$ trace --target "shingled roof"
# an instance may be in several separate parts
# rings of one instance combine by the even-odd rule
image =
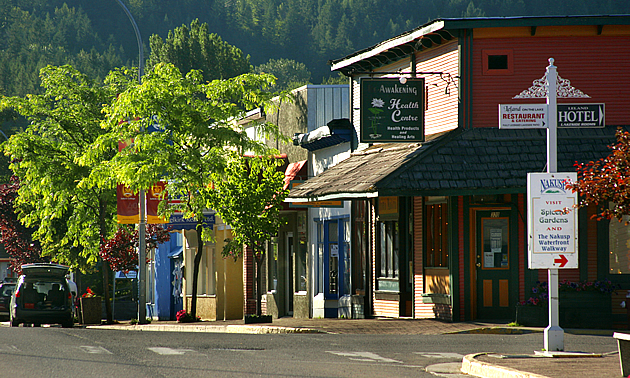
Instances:
[[[503,193],[525,193],[527,172],[546,172],[546,130],[537,129],[525,130],[501,130],[497,128],[474,128],[469,130],[458,129],[421,144],[391,144],[374,146],[367,150],[355,154],[316,177],[310,179],[291,191],[289,198],[294,201],[336,199],[366,198],[380,196],[451,195]],[[558,129],[558,172],[575,172],[575,162],[589,162],[605,157],[612,151],[608,147],[615,143],[616,125],[603,128],[573,129]]]

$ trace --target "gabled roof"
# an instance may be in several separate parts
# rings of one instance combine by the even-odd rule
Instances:
[[[349,76],[355,73],[366,72],[396,61],[416,51],[421,51],[447,42],[459,36],[462,30],[481,28],[516,27],[530,27],[535,34],[535,27],[550,26],[572,26],[595,25],[599,27],[600,34],[605,25],[630,25],[630,15],[598,15],[596,16],[555,16],[533,17],[494,17],[472,18],[449,18],[437,19],[411,30],[367,48],[355,52],[343,58],[330,60],[329,64],[332,71],[338,70]]]
[[[546,172],[546,130],[535,129],[523,130],[501,130],[497,128],[474,128],[467,130],[458,129],[420,145],[387,145],[375,146],[363,153],[356,154],[292,190],[289,197],[294,201],[307,200],[367,198],[380,196],[455,195],[505,193],[525,193],[527,172]],[[558,172],[575,172],[575,162],[589,162],[605,157],[612,151],[608,147],[615,143],[616,125],[598,129],[558,129]]]

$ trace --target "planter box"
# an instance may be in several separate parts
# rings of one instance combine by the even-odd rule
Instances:
[[[584,291],[580,292],[559,292],[559,327],[566,328],[607,329],[612,328],[612,319],[611,296],[595,291]],[[545,327],[549,324],[548,313],[548,302],[538,306],[516,306],[516,323],[524,326],[539,327]]]
[[[527,305],[523,306],[517,305],[516,308],[516,318],[515,322],[522,326],[533,327],[544,327],[548,325],[548,311],[547,304],[541,306],[537,306]]]
[[[608,329],[612,328],[612,316],[611,295],[602,293],[597,291],[565,292],[560,291],[560,301],[559,308],[560,326],[566,328]]]
[[[246,324],[267,323],[272,323],[272,316],[270,315],[263,315],[259,316],[253,315],[245,315],[244,319],[244,323]]]
[[[101,320],[102,306],[100,297],[81,297],[80,300],[80,313],[81,317],[80,322],[83,324],[101,324]]]

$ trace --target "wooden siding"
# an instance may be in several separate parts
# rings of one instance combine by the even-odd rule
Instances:
[[[374,300],[374,315],[377,316],[397,318],[400,316],[400,308],[399,301],[385,300]]]
[[[424,253],[423,249],[424,247],[423,232],[424,228],[423,219],[423,204],[424,202],[422,197],[413,197],[413,224],[414,236],[413,245],[414,249],[413,258],[413,270],[414,274],[413,279],[415,304],[414,309],[414,318],[429,318],[433,317],[431,306],[423,305],[422,296],[424,292]]]
[[[627,73],[630,69],[630,37],[625,36],[619,37],[592,36],[588,37],[554,37],[475,39],[473,45],[473,108],[472,127],[498,127],[498,105],[514,103],[543,103],[544,99],[526,100],[522,99],[514,100],[514,96],[529,88],[534,80],[542,78],[548,65],[548,58],[554,57],[559,76],[570,81],[573,86],[592,97],[587,99],[559,99],[558,103],[606,103],[606,125],[626,125],[630,116],[630,90],[630,77]],[[482,54],[484,49],[511,49],[513,53],[513,75],[482,75]]]
[[[416,61],[416,72],[443,72],[444,76],[436,75],[424,75],[420,74],[417,76],[424,76],[427,90],[427,107],[425,111],[425,136],[450,130],[457,128],[459,119],[458,110],[459,97],[457,80],[459,55],[457,42],[455,41],[429,50],[425,53],[418,54]],[[448,82],[449,74],[452,81]]]

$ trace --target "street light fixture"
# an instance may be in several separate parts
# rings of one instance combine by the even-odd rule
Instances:
[[[139,324],[146,324],[146,236],[146,217],[145,194],[145,190],[140,190],[139,195],[140,210],[139,229],[139,251],[138,262],[139,270],[138,274],[139,280],[138,319]],[[139,29],[131,13],[121,0],[116,0],[123,9],[133,26],[137,41],[139,53],[138,69],[138,83],[142,84],[144,60],[143,54],[142,41]]]

